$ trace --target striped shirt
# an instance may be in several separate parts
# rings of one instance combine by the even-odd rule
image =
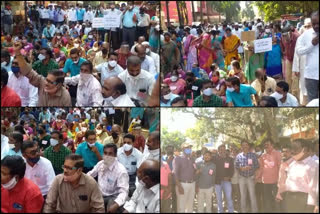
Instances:
[[[259,163],[257,158],[255,154],[251,152],[249,152],[247,154],[241,153],[239,153],[236,157],[235,165],[236,169],[240,169],[240,167],[252,166],[250,170],[243,171],[239,170],[239,174],[242,176],[247,177],[253,176],[255,172],[259,167]]]

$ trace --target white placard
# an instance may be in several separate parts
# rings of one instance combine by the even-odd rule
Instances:
[[[261,39],[257,40],[254,40],[254,52],[257,53],[265,52],[273,50],[272,49],[272,38],[270,37],[268,38]]]
[[[104,22],[104,18],[102,17],[98,18],[93,18],[92,24],[92,28],[103,28],[105,24]]]
[[[114,14],[107,14],[109,15],[104,15],[104,28],[118,28],[120,26],[121,16],[122,15]]]

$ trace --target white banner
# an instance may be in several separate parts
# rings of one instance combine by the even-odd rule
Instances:
[[[104,27],[105,23],[104,22],[104,18],[100,17],[101,18],[93,18],[92,24],[92,28],[99,28]]]
[[[109,15],[104,15],[104,28],[119,28],[121,19],[120,20],[121,16],[121,13],[120,15],[116,14],[107,14]]]
[[[272,50],[272,38],[270,37],[268,38],[261,39],[257,40],[254,40],[254,52],[256,53],[267,52]]]

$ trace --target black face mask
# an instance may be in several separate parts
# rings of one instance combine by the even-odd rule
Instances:
[[[106,49],[102,49],[102,52],[105,56],[108,52],[108,50]]]
[[[116,139],[118,136],[118,134],[114,132],[111,133],[113,139]]]

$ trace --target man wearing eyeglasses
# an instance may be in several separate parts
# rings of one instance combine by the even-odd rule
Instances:
[[[33,181],[39,188],[45,200],[49,190],[49,189],[55,177],[55,173],[53,167],[51,163],[48,159],[45,158],[40,156],[39,149],[37,142],[33,141],[24,141],[22,145],[21,150],[22,154],[26,161],[26,166],[25,177]]]
[[[105,213],[104,202],[102,194],[96,181],[90,176],[83,173],[82,171],[84,167],[84,162],[83,158],[79,155],[75,154],[69,154],[65,159],[63,167],[64,173],[57,176],[56,177],[53,182],[50,190],[48,194],[47,199],[44,206],[43,213],[53,213],[57,212],[62,213]]]
[[[38,102],[38,106],[61,106],[59,107],[67,106],[71,106],[71,98],[69,93],[66,88],[63,87],[64,79],[65,75],[63,71],[58,70],[54,70],[48,71],[48,74],[46,78],[34,71],[31,67],[25,60],[20,51],[22,48],[21,42],[16,42],[14,45],[15,56],[17,60],[20,73],[25,76],[29,79],[30,84],[37,88],[38,88],[38,94],[39,98]]]

